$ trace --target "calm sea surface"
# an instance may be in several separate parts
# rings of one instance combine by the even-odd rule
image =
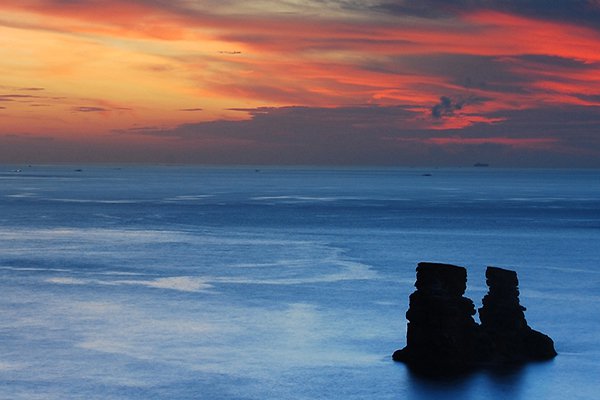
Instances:
[[[439,169],[365,169],[31,166],[0,166],[0,400],[122,399],[595,399],[600,388],[600,170],[504,170],[489,168]],[[518,270],[522,300],[530,326],[553,337],[559,354],[555,360],[504,372],[480,372],[458,379],[435,382],[421,379],[390,359],[393,351],[405,345],[406,325],[405,315],[418,261],[440,261],[468,267],[468,295],[479,308],[486,289],[484,273],[487,264]]]

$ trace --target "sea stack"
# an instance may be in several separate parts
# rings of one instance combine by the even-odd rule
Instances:
[[[486,280],[490,290],[483,299],[483,307],[479,309],[481,326],[474,321],[475,307],[471,300],[463,296],[466,289],[467,271],[463,267],[447,264],[422,262],[417,265],[416,291],[409,296],[409,308],[406,314],[408,320],[407,331],[407,346],[393,353],[393,359],[405,363],[415,371],[432,375],[449,375],[477,367],[488,367],[503,366],[537,360],[548,360],[557,355],[551,338],[529,327],[524,316],[525,307],[520,306],[517,273],[513,271],[495,267],[487,267]]]
[[[396,351],[393,355],[393,360],[405,362],[414,369],[433,373],[445,373],[468,367],[474,363],[477,357],[478,335],[479,327],[474,320],[475,306],[471,300],[463,296],[466,289],[467,271],[463,267],[447,264],[423,262],[417,265],[416,291],[410,295],[410,302],[406,317],[409,322],[407,328],[407,345],[404,349]]]
[[[529,327],[526,321],[524,313],[526,308],[520,305],[517,272],[495,267],[488,267],[486,271],[486,281],[490,291],[483,298],[483,307],[479,309],[479,314],[482,334],[489,345],[488,352],[491,364],[503,364],[520,363],[531,360],[544,360],[553,358],[557,355],[551,338]]]

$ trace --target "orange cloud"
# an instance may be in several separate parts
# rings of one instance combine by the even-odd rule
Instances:
[[[523,14],[476,9],[441,16],[384,14],[365,4],[357,11],[341,8],[324,9],[320,16],[305,14],[291,3],[264,3],[276,7],[272,11],[240,2],[210,3],[210,10],[204,3],[108,0],[98,1],[4,0],[0,6],[0,73],[4,87],[0,87],[0,133],[50,133],[75,138],[96,137],[139,126],[177,127],[185,124],[224,120],[249,120],[251,116],[231,109],[267,106],[301,106],[332,108],[366,104],[409,107],[412,112],[409,124],[433,131],[459,131],[475,126],[494,126],[511,120],[502,112],[561,106],[593,107],[600,104],[600,31],[590,27]],[[429,143],[442,145],[495,143],[515,147],[538,146],[561,143],[499,136],[487,138],[429,138]],[[44,95],[37,98],[14,97],[18,88],[45,88]],[[461,106],[436,113],[442,96]],[[201,113],[180,111],[203,109]]]

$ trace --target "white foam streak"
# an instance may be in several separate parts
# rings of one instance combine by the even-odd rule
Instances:
[[[53,268],[45,268],[23,267],[19,267],[1,266],[0,270],[23,271],[29,271],[34,272],[32,271],[47,272],[69,272],[71,271],[67,269]]]
[[[199,292],[213,287],[202,279],[197,277],[183,276],[176,277],[169,277],[159,278],[152,280],[115,280],[85,279],[69,277],[55,277],[46,279],[45,282],[54,284],[71,285],[102,285],[115,286],[122,285],[143,286],[151,288],[164,289],[186,292]]]
[[[291,201],[314,201],[329,202],[339,200],[342,198],[334,197],[327,197],[305,196],[259,196],[257,197],[252,197],[251,200],[260,201],[280,200]]]
[[[146,286],[152,288],[167,289],[188,292],[199,292],[213,287],[200,278],[187,276],[179,276],[177,277],[172,277],[160,278],[153,280],[138,281],[132,280],[115,281],[115,284],[138,285]]]
[[[182,195],[173,197],[165,198],[164,201],[167,202],[194,201],[201,200],[208,198],[214,197],[214,195],[211,195],[204,194],[200,195]]]
[[[54,278],[49,278],[45,280],[48,283],[50,283],[68,285],[85,285],[90,284],[96,282],[93,280],[86,279],[82,279],[67,277],[56,277]]]
[[[140,200],[106,200],[88,199],[66,198],[49,198],[45,200],[57,202],[76,203],[85,203],[108,204],[131,204],[144,202]]]
[[[351,280],[364,280],[375,279],[378,274],[367,265],[349,261],[336,260],[332,262],[336,268],[340,268],[340,271],[327,274],[327,273],[311,275],[307,275],[291,278],[282,277],[264,278],[234,277],[215,277],[207,278],[208,281],[214,282],[236,284],[254,284],[277,285],[294,285],[316,283],[330,283]],[[303,267],[307,267],[305,263]]]
[[[26,192],[24,193],[19,193],[8,195],[4,196],[6,197],[13,198],[31,198],[36,196],[36,193]]]
[[[0,372],[16,371],[21,370],[28,368],[28,365],[21,363],[14,363],[2,361],[0,361]]]

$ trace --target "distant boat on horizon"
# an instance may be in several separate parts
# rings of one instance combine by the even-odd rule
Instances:
[[[480,163],[478,162],[473,165],[475,167],[489,167],[489,164],[485,163]]]

